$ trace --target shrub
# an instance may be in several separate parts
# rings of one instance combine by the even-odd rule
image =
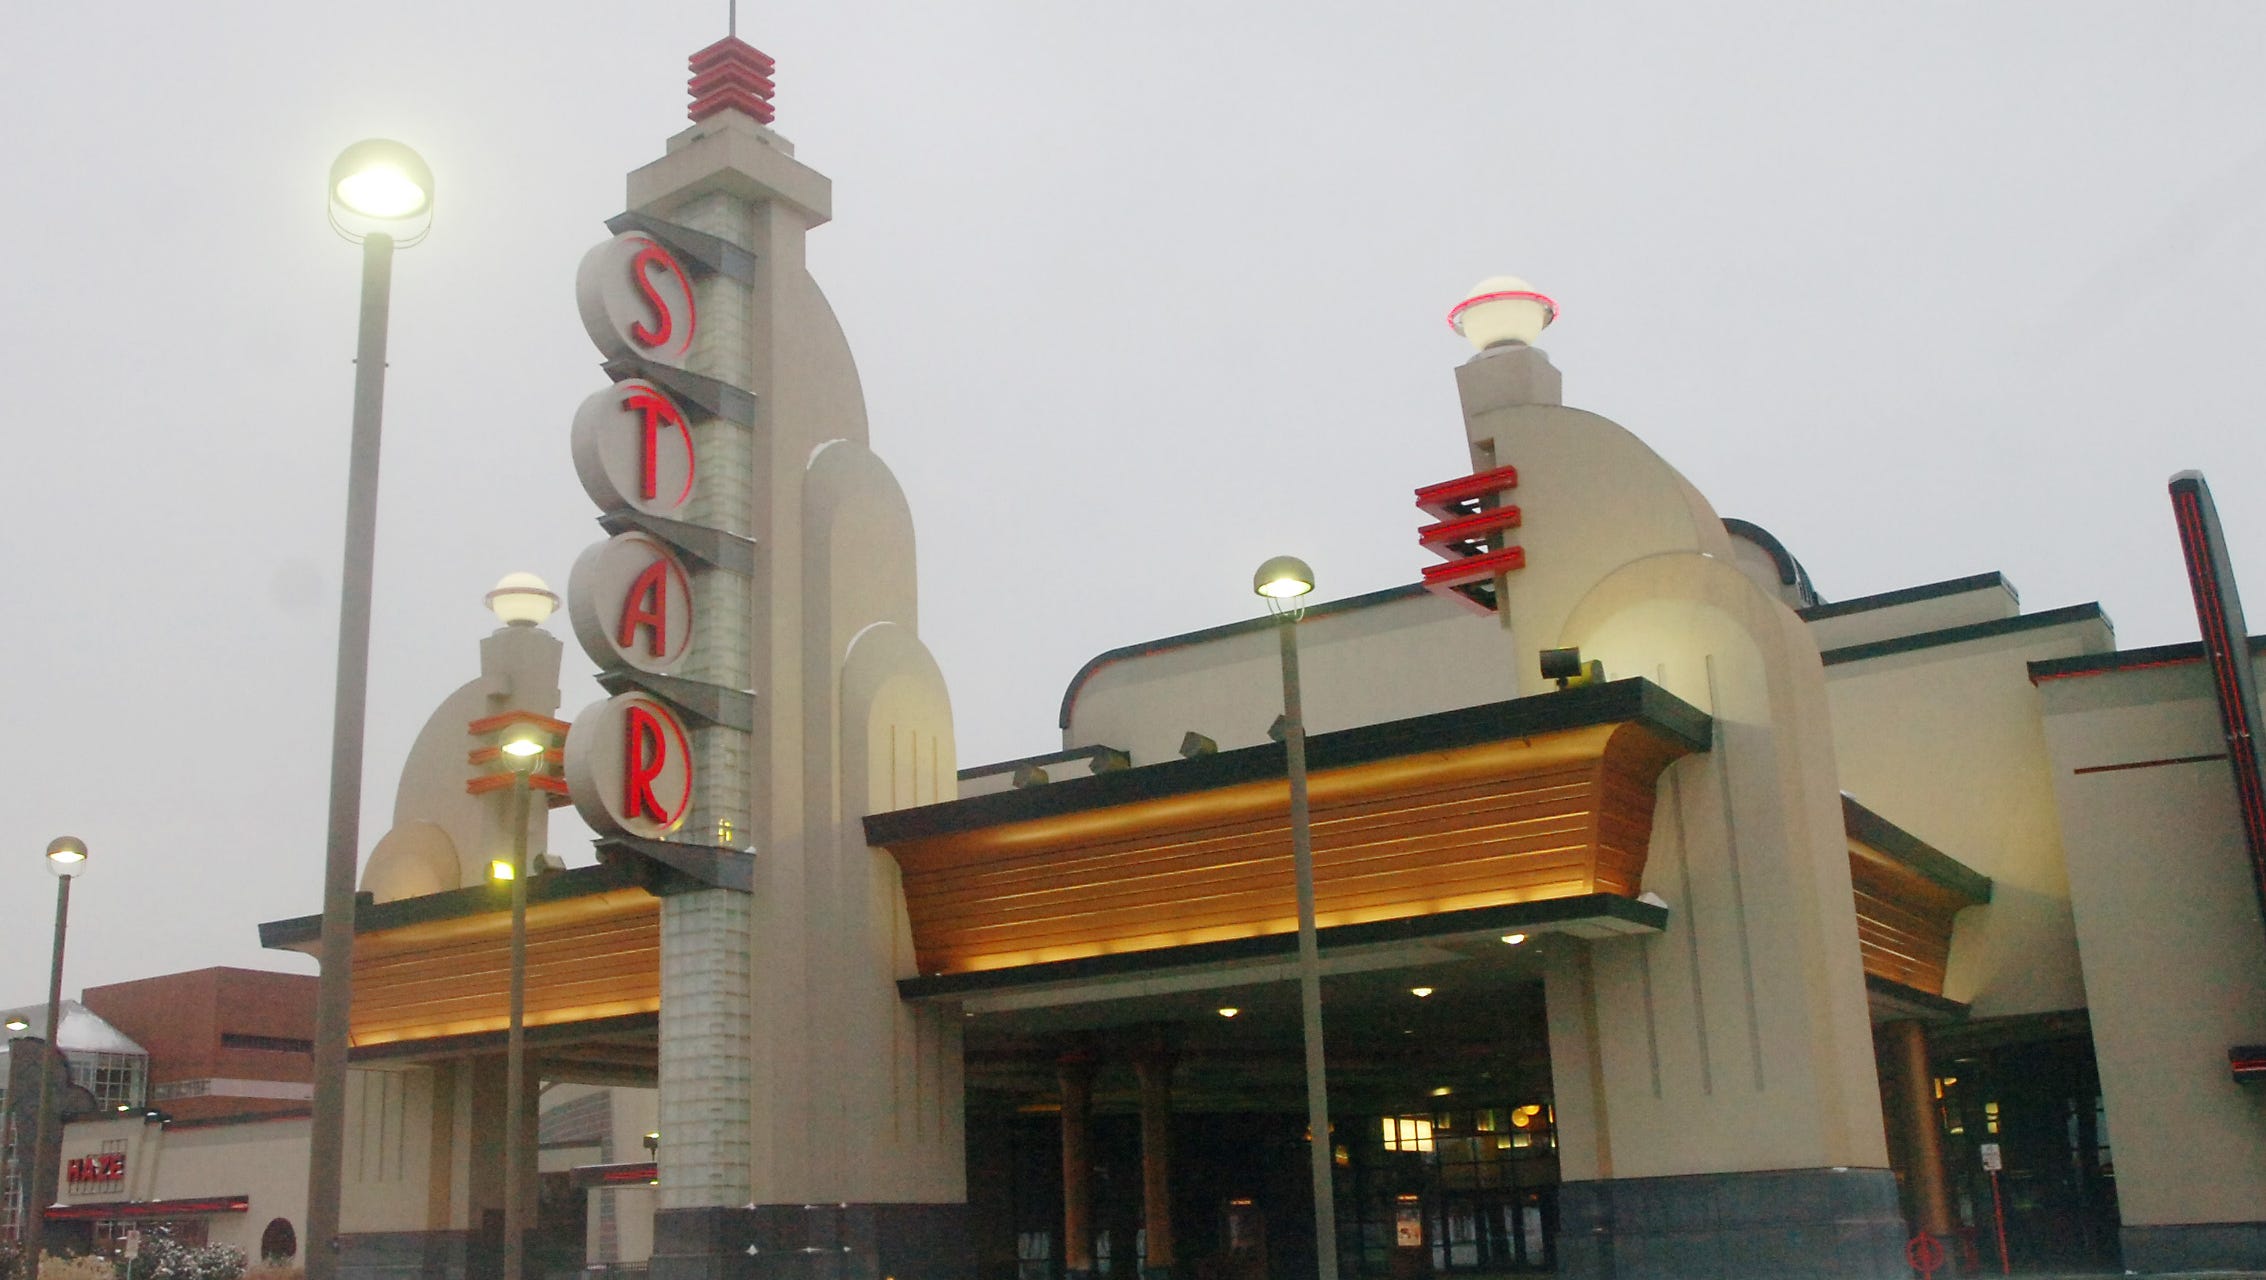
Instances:
[[[62,1257],[52,1253],[45,1253],[40,1264],[38,1280],[115,1280],[113,1267],[108,1260],[97,1256],[75,1257]]]
[[[247,1270],[247,1258],[242,1250],[226,1245],[185,1246],[159,1231],[145,1234],[139,1254],[129,1268],[122,1258],[114,1273],[100,1277],[66,1276],[55,1280],[242,1280]],[[44,1273],[40,1280],[50,1280]]]

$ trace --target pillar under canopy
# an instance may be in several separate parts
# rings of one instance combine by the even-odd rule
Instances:
[[[1911,1190],[1918,1231],[1947,1241],[1957,1227],[1953,1216],[1925,1024],[1915,1020],[1898,1020],[1881,1026],[1893,1069],[1892,1104],[1896,1117],[1896,1128],[1904,1134],[1907,1184]]]
[[[1089,1128],[1095,1063],[1090,1053],[1065,1054],[1058,1066],[1062,1094],[1061,1135],[1063,1170],[1064,1239],[1064,1264],[1067,1280],[1091,1280],[1095,1273]]]
[[[1176,1057],[1170,1049],[1159,1047],[1145,1052],[1135,1059],[1139,1089],[1146,1259],[1142,1280],[1170,1280],[1174,1262],[1174,1249],[1170,1173],[1171,1083]]]

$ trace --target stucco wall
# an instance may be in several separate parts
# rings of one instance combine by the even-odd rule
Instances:
[[[1437,596],[1422,595],[1311,617],[1299,625],[1302,694],[1309,733],[1320,733],[1507,699],[1517,695],[1508,647],[1497,620]],[[1270,626],[1198,645],[1168,648],[1107,663],[1091,673],[1076,690],[1064,747],[1103,745],[1129,752],[1136,766],[1175,760],[1185,732],[1194,731],[1213,738],[1223,751],[1261,744],[1282,708],[1279,639]]]
[[[2106,651],[2113,641],[2106,624],[2097,618],[1832,665],[1825,668],[1842,789],[1866,806],[1993,880],[1993,902],[1962,911],[1957,919],[1944,996],[1972,1004],[1977,1017],[2080,1008],[2087,1004],[2070,913],[2068,885],[2038,692],[2027,679],[2029,661]]]
[[[249,1196],[247,1213],[215,1215],[210,1221],[210,1241],[237,1246],[257,1262],[264,1230],[277,1217],[288,1221],[303,1257],[310,1121],[304,1116],[247,1123],[169,1129],[165,1139],[157,1198],[168,1199],[220,1194]]]
[[[2230,1046],[2266,1042],[2266,936],[2249,871],[2228,765],[2223,758],[2082,773],[2074,771],[2224,753],[2206,667],[2199,663],[2044,681],[2047,739],[2068,851],[2068,874],[2125,1225],[2266,1221],[2266,1092],[2232,1082],[2227,1056]]]

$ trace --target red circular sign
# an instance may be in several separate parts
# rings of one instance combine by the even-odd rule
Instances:
[[[620,235],[591,249],[578,267],[576,285],[578,308],[590,337],[605,356],[639,358],[681,368],[690,356],[697,330],[692,279],[678,259],[651,237],[632,233]]]
[[[659,839],[680,828],[689,814],[693,788],[693,765],[689,737],[682,723],[670,709],[649,696],[629,692],[593,705],[576,718],[567,740],[565,766],[571,796],[584,819],[601,832]]]
[[[1946,1252],[1941,1242],[1931,1235],[1925,1233],[1913,1236],[1907,1245],[1906,1256],[1911,1266],[1925,1277],[1930,1277],[1943,1266],[1946,1259]]]
[[[630,531],[588,548],[576,561],[569,576],[568,611],[577,636],[592,659],[606,667],[625,665],[660,674],[673,670],[689,651],[694,604],[687,570],[667,546],[648,534]]]
[[[577,472],[591,498],[605,511],[635,509],[650,514],[679,519],[692,494],[696,471],[696,448],[687,416],[677,403],[652,382],[632,378],[588,397],[574,414],[571,431],[572,451]]]

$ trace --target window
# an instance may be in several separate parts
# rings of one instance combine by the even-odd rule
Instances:
[[[260,1256],[263,1261],[275,1262],[288,1261],[296,1255],[297,1250],[295,1230],[289,1221],[281,1217],[271,1220],[263,1232],[260,1244]]]

